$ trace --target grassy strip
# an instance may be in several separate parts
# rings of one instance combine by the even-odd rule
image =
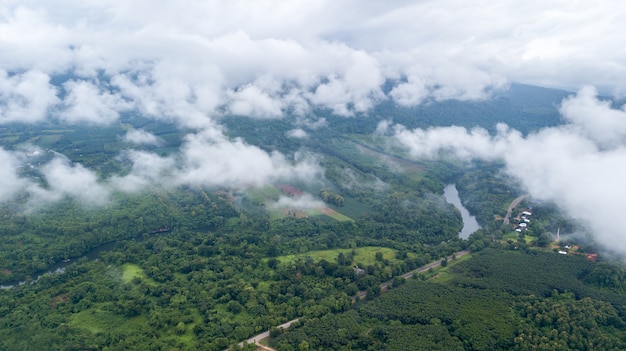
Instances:
[[[308,252],[303,254],[287,255],[276,257],[282,264],[289,264],[299,259],[305,259],[309,257],[317,262],[323,260],[331,262],[335,262],[339,254],[342,253],[346,255],[350,254],[354,251],[353,263],[365,266],[372,265],[376,262],[376,253],[378,252],[382,253],[384,259],[394,262],[399,261],[396,258],[396,254],[397,250],[383,247],[359,247],[361,248],[349,249],[338,249],[314,251]],[[409,257],[415,254],[409,253]]]

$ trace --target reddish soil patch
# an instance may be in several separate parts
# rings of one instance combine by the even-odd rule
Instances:
[[[304,195],[304,192],[293,186],[288,184],[284,184],[286,185],[278,185],[277,188],[284,192],[286,194],[290,196],[296,197]]]
[[[67,294],[64,294],[53,297],[51,300],[51,304],[50,302],[51,307],[55,308],[58,303],[64,302],[68,302],[69,300],[69,295]]]
[[[0,273],[4,274],[5,275],[9,275],[13,272],[10,270],[2,268],[1,270],[0,268]]]

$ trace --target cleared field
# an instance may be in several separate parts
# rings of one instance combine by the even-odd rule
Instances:
[[[320,212],[338,221],[352,221],[352,219],[330,208],[322,208],[324,209],[320,209]]]
[[[395,156],[382,153],[369,148],[365,146],[356,144],[356,148],[365,155],[367,155],[384,164],[390,169],[400,172],[415,180],[421,180],[425,171],[424,166],[418,164]]]
[[[502,240],[505,241],[510,240],[517,241],[519,238],[520,233],[515,231],[513,231],[503,235]],[[524,240],[525,238],[526,243],[530,243],[532,241],[537,239],[538,238],[529,235],[525,235]]]
[[[343,195],[344,199],[344,206],[340,207],[336,207],[331,205],[329,207],[334,209],[344,215],[353,219],[359,218],[371,212],[372,210],[370,207],[360,202],[356,199],[346,195]]]
[[[259,188],[254,188],[247,190],[247,194],[253,203],[257,204],[261,204],[265,203],[269,200],[277,200],[279,197],[281,192],[276,188],[272,186],[267,186]]]
[[[127,264],[123,265],[122,279],[125,283],[129,283],[135,278],[145,278],[145,275],[142,268],[134,264]]]
[[[288,184],[275,187],[269,186],[247,190],[247,194],[253,204],[259,206],[264,205],[270,215],[270,219],[275,220],[289,217],[298,218],[302,218],[314,216],[327,216],[335,220],[343,222],[346,221],[352,221],[353,219],[329,207],[319,208],[301,208],[285,206],[286,207],[274,207],[275,201],[279,199],[281,195],[297,199],[304,193],[298,188]]]
[[[156,286],[157,284],[156,282],[146,276],[143,269],[137,265],[133,264],[124,264],[122,267],[122,281],[125,283],[130,283],[136,278],[140,279],[149,285]]]
[[[297,218],[301,218],[317,216],[327,216],[335,220],[342,222],[353,221],[353,219],[338,212],[330,208],[310,209],[300,210],[302,209],[292,208],[287,207],[285,208],[274,208],[269,210],[270,219],[274,220],[289,217]]]
[[[313,210],[307,210],[305,211],[298,209],[286,207],[284,208],[274,208],[269,210],[270,219],[275,220],[284,218],[288,217],[299,218],[303,218],[314,215],[319,215],[317,214],[309,214],[309,211],[315,211]]]
[[[102,308],[95,307],[80,312],[73,315],[69,325],[72,327],[87,330],[94,334],[99,333],[111,332],[113,330],[117,330],[121,332],[139,332],[145,324],[145,317],[136,317],[128,319],[113,312]]]
[[[60,134],[52,134],[50,135],[42,135],[40,140],[39,141],[39,145],[42,147],[47,148],[51,147],[62,139],[62,135]]]

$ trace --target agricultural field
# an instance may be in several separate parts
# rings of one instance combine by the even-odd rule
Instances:
[[[323,203],[319,198],[307,193],[292,185],[285,184],[274,186],[267,186],[249,189],[246,193],[251,204],[261,207],[267,211],[272,220],[278,220],[289,217],[296,218],[302,218],[320,216],[326,216],[340,222],[350,221],[354,220],[335,209],[328,207],[332,205]],[[350,205],[359,205],[355,202],[351,201]]]

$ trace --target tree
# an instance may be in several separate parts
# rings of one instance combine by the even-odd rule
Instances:
[[[185,325],[182,321],[178,323],[175,328],[175,332],[177,335],[181,335],[185,333],[186,330]]]
[[[539,237],[537,241],[537,245],[541,247],[547,247],[552,241],[552,234],[548,232],[543,232]]]
[[[268,268],[272,269],[276,269],[280,263],[280,260],[279,260],[275,258],[270,258],[267,262]]]
[[[381,295],[381,289],[379,285],[373,285],[375,286],[370,286],[367,290],[367,297],[368,299],[372,299]]]
[[[309,350],[309,343],[305,340],[303,340],[298,346],[298,350],[301,351],[305,351]]]
[[[347,266],[351,264],[351,260],[342,252],[341,251],[338,255],[337,260],[338,265],[343,266]]]

